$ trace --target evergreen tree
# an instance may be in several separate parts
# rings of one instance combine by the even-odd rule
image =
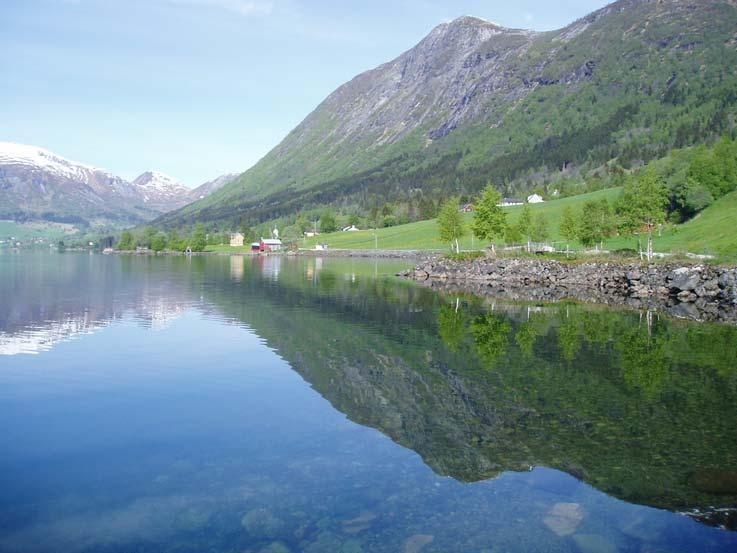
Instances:
[[[460,253],[458,240],[464,236],[466,231],[463,220],[463,216],[460,212],[460,205],[458,197],[452,197],[443,204],[438,217],[438,223],[439,233],[441,241],[448,243],[455,244],[456,253]]]
[[[492,251],[494,251],[494,239],[503,237],[506,226],[506,214],[502,208],[498,205],[501,201],[501,195],[490,183],[484,190],[481,196],[476,204],[471,229],[475,236],[483,240],[488,240],[492,241]]]

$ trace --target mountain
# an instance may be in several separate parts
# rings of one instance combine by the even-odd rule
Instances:
[[[72,224],[78,227],[124,227],[149,221],[162,214],[202,198],[235,178],[237,174],[224,175],[193,190],[188,188],[170,176],[154,171],[147,171],[130,182],[101,169],[69,160],[42,148],[9,142],[0,142],[0,219],[19,221],[47,221]]]
[[[0,141],[0,218],[20,221],[31,220],[44,220],[86,226],[126,225],[151,219],[160,213],[144,205],[139,188],[123,179],[103,170],[68,160],[49,151],[38,147]]]
[[[229,173],[220,176],[197,187],[191,191],[192,201],[202,199],[225,186],[240,176],[240,173]]]
[[[511,195],[538,186],[551,186],[562,179],[578,179],[620,171],[663,155],[671,149],[702,142],[720,134],[734,132],[737,113],[737,5],[734,0],[620,0],[557,31],[541,32],[504,28],[483,19],[466,16],[438,26],[416,46],[389,62],[355,77],[330,95],[255,166],[213,195],[157,220],[163,226],[204,221],[231,223],[244,218],[256,222],[289,215],[313,206],[357,207],[365,212],[384,203],[476,193],[491,179]]]
[[[197,198],[192,193],[193,191],[172,177],[163,173],[155,171],[147,171],[137,177],[132,183],[137,189],[147,207],[160,212],[166,212],[183,206]]]

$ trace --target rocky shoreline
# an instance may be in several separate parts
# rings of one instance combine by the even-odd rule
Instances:
[[[420,281],[425,285],[434,288],[521,301],[557,301],[568,299],[611,305],[624,305],[640,309],[653,309],[663,311],[677,317],[703,321],[720,321],[737,324],[737,268],[702,265],[592,263],[567,263],[543,259],[482,257],[471,261],[457,261],[445,258],[430,259],[398,275]]]

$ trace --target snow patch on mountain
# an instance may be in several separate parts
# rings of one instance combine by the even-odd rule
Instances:
[[[91,173],[101,171],[94,167],[71,161],[42,148],[11,142],[0,142],[0,165],[20,165],[44,171],[66,178],[89,183]]]
[[[174,178],[161,172],[155,171],[147,171],[136,178],[132,183],[140,189],[144,196],[145,201],[149,201],[152,197],[160,198],[187,197],[191,194],[191,190]]]

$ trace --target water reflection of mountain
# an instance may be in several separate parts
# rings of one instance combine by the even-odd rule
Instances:
[[[218,289],[207,299],[254,329],[330,402],[356,422],[377,428],[399,443],[416,451],[437,472],[466,482],[490,478],[505,470],[525,470],[537,464],[564,470],[613,495],[629,501],[677,510],[707,509],[701,519],[735,527],[734,511],[716,512],[710,507],[737,506],[737,369],[734,356],[737,330],[727,326],[697,325],[655,318],[651,315],[565,305],[544,308],[506,304],[484,305],[479,300],[447,298],[399,282],[348,277],[340,271],[322,270],[316,278],[312,260],[298,272],[282,271],[279,284],[257,278],[242,281],[236,292],[262,304],[259,310],[228,298],[230,288]]]
[[[11,256],[4,256],[0,284],[0,355],[13,355],[23,353],[36,353],[50,349],[58,343],[98,330],[129,314],[141,324],[156,329],[164,326],[192,305],[190,284],[187,279],[172,282],[150,271],[152,263],[145,258],[122,258],[119,264],[109,263],[109,259],[100,256],[72,255],[25,255],[21,262],[15,262]]]
[[[407,282],[372,277],[393,269],[347,260],[264,258],[166,259],[66,256],[74,261],[27,267],[0,281],[0,292],[9,299],[0,311],[0,331],[4,336],[21,337],[33,327],[50,331],[72,319],[71,332],[83,332],[131,313],[148,326],[193,306],[251,327],[322,395],[355,422],[379,429],[393,440],[417,452],[434,471],[467,482],[491,478],[505,470],[526,470],[531,466],[547,466],[569,472],[605,492],[628,501],[676,510],[701,509],[711,514],[701,518],[735,528],[734,510],[715,514],[713,507],[737,507],[737,368],[734,363],[737,328],[672,321],[641,314],[565,304],[545,307],[485,302],[472,298],[445,297]]]

